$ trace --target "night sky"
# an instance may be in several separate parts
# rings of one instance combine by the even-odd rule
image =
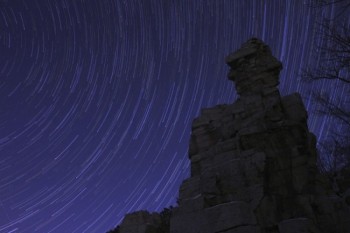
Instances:
[[[192,119],[198,116],[201,108],[233,102],[236,97],[233,83],[227,79],[228,68],[224,62],[225,56],[239,48],[241,44],[253,36],[261,39],[269,45],[273,53],[283,64],[280,81],[280,91],[284,95],[298,91],[302,94],[307,109],[311,112],[315,105],[309,98],[310,89],[329,90],[336,97],[342,98],[342,88],[333,83],[329,84],[323,82],[307,84],[301,81],[297,74],[308,64],[317,65],[321,56],[315,56],[314,45],[320,39],[315,30],[317,19],[337,15],[337,9],[330,7],[319,9],[309,8],[308,1],[266,0],[247,0],[243,1],[225,0],[124,0],[1,0],[0,7],[0,232],[104,232],[118,224],[126,213],[138,210],[160,211],[165,207],[175,205],[179,186],[183,179],[189,176],[189,162],[187,154]],[[320,138],[327,136],[329,120],[309,112],[309,128]]]

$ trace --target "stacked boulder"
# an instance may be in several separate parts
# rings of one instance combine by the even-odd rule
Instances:
[[[191,176],[182,183],[179,194],[179,206],[173,210],[170,227],[170,233],[212,233],[216,232],[235,233],[297,233],[301,232],[324,233],[341,233],[350,232],[350,220],[349,203],[346,203],[346,197],[337,196],[332,190],[326,178],[318,172],[316,165],[316,137],[307,130],[307,113],[299,94],[292,94],[282,98],[277,88],[279,81],[279,73],[282,68],[281,63],[271,55],[269,47],[259,40],[254,38],[244,44],[241,49],[227,57],[226,62],[231,68],[228,77],[234,82],[239,98],[235,103],[202,110],[201,115],[193,121],[189,153],[191,164]]]
[[[232,104],[203,109],[200,116],[193,121],[189,150],[189,157],[191,161],[191,176],[182,183],[179,193],[178,206],[171,210],[170,226],[161,233],[331,233],[350,233],[350,187],[346,187],[350,182],[337,182],[342,185],[341,192],[335,193],[327,179],[317,170],[316,138],[307,128],[307,114],[301,98],[297,93],[282,97],[277,88],[282,64],[272,55],[268,46],[258,39],[253,38],[248,41],[237,51],[227,57],[226,62],[231,68],[228,78],[234,82],[239,98]],[[157,215],[147,219],[142,217],[137,223],[137,230],[132,225],[127,216],[120,226],[120,233],[136,233],[157,232],[150,230],[162,224]],[[142,226],[149,226],[149,230]]]
[[[161,221],[162,221],[160,214],[156,213],[150,213],[147,211],[142,210],[144,211],[139,211],[132,213],[127,214],[124,218],[122,224],[115,229],[107,233],[163,233],[158,230],[161,225]]]

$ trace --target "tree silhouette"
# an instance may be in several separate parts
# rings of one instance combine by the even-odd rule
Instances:
[[[321,171],[325,172],[334,177],[342,167],[350,165],[350,69],[350,29],[346,22],[339,19],[344,16],[350,8],[350,2],[347,0],[314,0],[311,6],[316,7],[324,7],[338,3],[341,9],[332,19],[323,19],[321,23],[318,23],[318,39],[315,52],[316,56],[320,57],[320,61],[317,66],[309,67],[303,70],[301,76],[304,81],[313,81],[326,80],[330,81],[342,91],[338,96],[332,95],[328,92],[321,92],[318,90],[314,91],[312,96],[318,106],[316,113],[327,116],[334,121],[334,126],[326,139],[320,142],[319,151],[324,159],[319,163]]]
[[[345,6],[349,7],[350,6],[350,2],[347,0],[315,0],[311,1],[311,2],[310,6],[315,7],[322,7],[330,5],[345,3]]]

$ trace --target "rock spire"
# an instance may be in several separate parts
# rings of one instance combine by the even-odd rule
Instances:
[[[202,109],[200,116],[193,121],[188,157],[191,161],[191,176],[182,183],[179,193],[178,206],[171,210],[170,224],[164,233],[298,233],[304,232],[313,233],[341,233],[350,232],[350,189],[346,186],[338,195],[333,191],[327,179],[319,173],[316,164],[316,138],[307,128],[307,114],[300,95],[296,93],[282,97],[277,88],[282,65],[271,53],[269,47],[260,40],[253,38],[243,44],[241,48],[227,57],[226,62],[231,69],[228,76],[234,82],[239,97],[233,104],[216,106],[212,108]],[[120,233],[160,233],[155,224],[164,221],[157,216],[143,213],[137,219],[147,219],[143,222],[138,221],[136,226],[130,226],[131,215],[120,225]],[[152,230],[144,230],[152,222]]]

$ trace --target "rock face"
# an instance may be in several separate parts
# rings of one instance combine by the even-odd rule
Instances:
[[[161,213],[150,213],[146,211],[139,211],[132,213],[126,215],[123,220],[122,224],[115,229],[108,232],[109,233],[168,233],[170,228],[169,223],[170,225],[170,218],[172,211],[172,209],[165,208]]]
[[[160,225],[161,219],[159,214],[157,213],[149,213],[146,211],[139,211],[134,213],[128,214],[124,217],[123,223],[120,227],[120,232],[125,233],[135,233],[156,232],[157,226]]]
[[[245,43],[238,51],[228,56],[226,62],[231,68],[228,77],[234,82],[239,98],[232,104],[203,109],[200,116],[193,121],[189,153],[191,164],[191,177],[183,181],[180,188],[178,206],[172,210],[169,233],[326,233],[350,233],[350,187],[343,187],[342,193],[335,195],[327,179],[318,172],[316,165],[316,137],[307,130],[307,114],[299,93],[281,97],[277,87],[279,83],[279,73],[282,68],[281,63],[271,55],[269,47],[259,40],[254,38]],[[128,220],[127,216],[121,225],[121,233],[142,233],[148,231],[136,230],[124,230]]]

